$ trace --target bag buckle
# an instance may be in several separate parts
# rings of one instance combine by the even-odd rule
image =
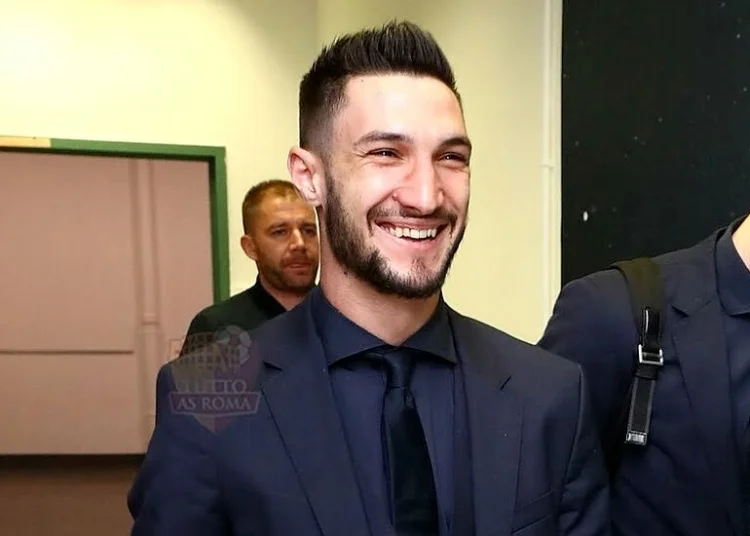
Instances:
[[[663,351],[660,347],[657,352],[649,350],[645,350],[642,344],[638,344],[638,356],[639,364],[643,364],[657,366],[662,367],[664,362]]]

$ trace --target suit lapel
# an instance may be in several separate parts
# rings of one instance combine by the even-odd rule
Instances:
[[[738,470],[740,466],[735,445],[730,379],[728,363],[728,353],[723,316],[716,285],[715,256],[716,243],[719,233],[715,234],[694,249],[694,258],[688,259],[679,273],[669,274],[672,284],[667,290],[672,305],[678,312],[670,315],[672,337],[702,444],[716,484],[716,492],[720,496],[735,529],[739,533],[744,522],[741,518],[743,509]]]
[[[673,339],[697,425],[701,433],[701,439],[717,486],[716,491],[721,495],[735,526],[739,527],[742,521],[736,517],[742,511],[741,496],[737,474],[738,463],[733,432],[731,390],[727,359],[727,349],[721,312],[718,300],[714,300],[688,317],[678,320],[673,330]]]
[[[309,314],[309,301],[286,316],[280,333],[273,337],[271,352],[261,350],[264,361],[280,369],[262,384],[262,391],[323,534],[327,536],[349,536],[353,534],[368,534],[367,522],[337,409],[324,364],[325,360]]]
[[[477,536],[510,533],[515,501],[519,463],[522,414],[521,409],[515,402],[501,392],[499,384],[490,382],[470,367],[466,367],[464,373],[471,443],[471,457],[474,486],[475,525]]]
[[[522,409],[518,401],[502,389],[510,377],[502,367],[502,360],[497,355],[486,355],[488,349],[480,344],[482,339],[467,332],[469,328],[458,315],[452,314],[452,325],[454,336],[457,342],[465,387],[466,410],[469,428],[474,509],[476,536],[510,533],[516,494],[519,463],[522,419]]]

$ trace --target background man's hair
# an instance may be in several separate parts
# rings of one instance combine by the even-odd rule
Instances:
[[[362,30],[356,33],[341,36],[325,47],[301,81],[299,93],[299,142],[301,147],[323,153],[327,152],[333,119],[345,102],[345,87],[350,78],[357,76],[388,74],[408,74],[435,78],[447,85],[461,102],[451,65],[440,47],[432,35],[415,24],[405,21],[392,21],[380,27]]]
[[[278,179],[270,179],[259,183],[249,189],[244,198],[242,205],[242,211],[243,229],[246,234],[251,231],[255,211],[265,198],[270,195],[283,198],[301,198],[294,184],[289,181]]]

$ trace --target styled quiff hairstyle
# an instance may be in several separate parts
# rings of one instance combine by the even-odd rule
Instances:
[[[444,83],[456,96],[460,105],[461,99],[456,87],[455,77],[450,63],[432,35],[415,24],[405,21],[392,21],[380,27],[362,30],[356,33],[343,35],[324,48],[300,83],[299,94],[299,143],[302,148],[324,155],[328,152],[333,120],[345,103],[347,82],[353,77],[370,75],[407,74],[434,78]]]

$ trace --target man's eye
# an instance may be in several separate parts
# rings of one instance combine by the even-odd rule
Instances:
[[[394,150],[390,149],[378,149],[370,152],[371,155],[386,158],[392,158],[397,156],[397,154]]]

